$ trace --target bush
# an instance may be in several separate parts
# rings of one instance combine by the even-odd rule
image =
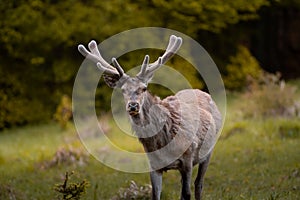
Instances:
[[[35,123],[43,121],[51,116],[49,109],[45,108],[45,106],[38,100],[27,99],[22,97],[8,98],[0,92],[0,130],[2,129],[20,125],[24,125],[28,123]]]
[[[62,129],[65,129],[67,126],[68,121],[71,119],[72,115],[72,105],[71,100],[67,95],[63,95],[54,115],[54,119],[59,123]]]
[[[51,160],[42,162],[37,166],[41,169],[47,169],[58,166],[63,165],[73,165],[75,166],[80,165],[78,166],[84,165],[87,163],[89,158],[87,153],[78,148],[71,148],[73,147],[66,148],[62,147],[64,148],[59,148],[55,153],[55,154]]]
[[[150,196],[152,188],[150,185],[140,186],[137,185],[134,181],[130,181],[130,186],[127,188],[121,188],[118,195],[113,197],[112,200],[129,200],[127,199],[136,200],[146,200],[150,199]]]
[[[55,184],[54,188],[55,192],[56,190],[59,194],[60,192],[59,199],[66,200],[79,200],[86,191],[86,189],[89,185],[89,183],[85,180],[82,181],[77,183],[68,183],[70,176],[74,174],[74,172],[73,171],[70,175],[68,172],[66,172],[65,177],[63,184]]]
[[[0,129],[8,128],[14,126],[23,125],[29,123],[35,123],[40,122],[51,117],[51,107],[48,100],[49,98],[45,97],[46,101],[41,101],[41,98],[44,98],[44,92],[47,90],[41,86],[37,89],[32,89],[34,86],[27,84],[22,83],[24,77],[18,77],[13,73],[9,71],[4,71],[0,66],[0,77],[1,75],[0,84]],[[29,82],[31,80],[26,80]]]
[[[274,116],[293,117],[298,115],[299,111],[297,100],[296,92],[296,88],[294,86],[287,84],[282,80],[280,78],[280,73],[272,74],[264,72],[258,79],[252,79],[247,92],[244,93],[240,99],[241,103],[241,108],[244,117],[256,117],[261,116],[263,117]]]
[[[247,81],[249,76],[253,78],[254,79],[258,79],[261,75],[262,71],[258,62],[251,54],[249,50],[245,47],[244,46],[240,46],[239,45],[237,54],[234,56],[230,57],[230,62],[231,63],[226,66],[227,74],[224,78],[224,83],[226,88],[230,90],[240,90],[244,89],[247,85],[248,81]]]

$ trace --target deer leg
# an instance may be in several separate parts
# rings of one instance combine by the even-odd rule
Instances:
[[[205,160],[203,162],[199,163],[198,172],[197,176],[194,183],[195,185],[195,200],[200,200],[201,198],[201,193],[203,188],[204,176],[208,166],[211,154],[209,154]]]
[[[152,200],[160,200],[160,196],[162,188],[162,172],[155,171],[151,171],[153,172],[150,172],[150,176],[152,187]]]
[[[191,196],[191,192],[190,187],[192,172],[192,162],[189,160],[187,163],[183,164],[183,166],[181,170],[180,171],[182,179],[182,185],[181,196],[181,200],[190,200]]]

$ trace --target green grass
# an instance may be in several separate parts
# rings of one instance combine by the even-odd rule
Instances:
[[[238,120],[233,112],[228,114],[223,133],[216,146],[206,175],[203,199],[207,200],[230,199],[255,199],[259,200],[288,199],[292,200],[300,198],[300,144],[299,119],[260,119]],[[76,173],[70,181],[80,181],[85,179],[91,183],[83,199],[109,199],[115,195],[121,187],[126,187],[130,184],[130,180],[134,180],[139,185],[149,184],[148,174],[136,174],[120,172],[106,167],[91,156],[87,165],[69,165],[63,164],[47,169],[39,169],[40,164],[52,158],[58,148],[70,146],[84,150],[72,126],[62,132],[57,124],[47,124],[38,126],[31,126],[7,130],[0,133],[0,199],[56,199],[56,194],[52,189],[55,183],[62,183],[66,171],[75,171]],[[170,171],[164,174],[162,200],[179,199],[180,193],[180,177],[178,171]],[[128,145],[128,150],[140,151],[141,146],[131,138],[123,137],[113,125],[109,137],[124,147]],[[193,174],[194,178],[196,174],[196,168]],[[292,130],[292,137],[288,133]],[[288,134],[283,134],[283,130]]]

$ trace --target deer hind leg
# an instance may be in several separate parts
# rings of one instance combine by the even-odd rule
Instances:
[[[153,172],[150,172],[150,176],[152,188],[152,198],[150,199],[155,200],[160,200],[160,196],[162,188],[162,172],[155,171],[151,171]]]
[[[192,172],[192,163],[191,159],[187,159],[180,170],[181,176],[182,185],[181,196],[181,200],[190,200],[191,198],[191,192],[190,187]]]
[[[194,183],[195,185],[195,200],[200,200],[201,198],[202,189],[203,189],[204,176],[208,166],[211,154],[209,154],[205,160],[203,162],[199,163],[198,172],[197,176]]]

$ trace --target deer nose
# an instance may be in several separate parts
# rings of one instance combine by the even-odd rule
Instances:
[[[139,109],[139,105],[138,102],[129,102],[128,105],[129,110],[131,111],[135,111]]]

